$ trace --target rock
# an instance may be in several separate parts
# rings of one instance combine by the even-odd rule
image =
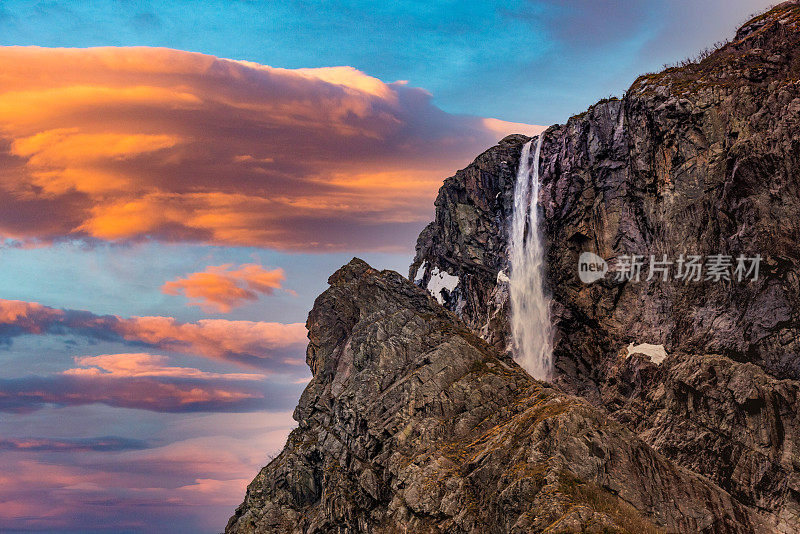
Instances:
[[[472,164],[444,182],[436,201],[436,220],[423,230],[417,242],[417,254],[408,276],[422,287],[427,287],[435,270],[448,272],[460,278],[458,286],[444,303],[448,308],[459,312],[459,316],[475,331],[496,346],[505,347],[507,327],[506,315],[490,304],[505,285],[500,274],[506,266],[506,226],[513,209],[513,190],[522,145],[530,138],[520,135],[513,135],[505,138],[495,147],[478,156]],[[500,297],[499,306],[503,311],[505,298]],[[491,322],[490,313],[495,313],[495,321]],[[420,276],[415,275],[421,269]]]
[[[378,272],[357,258],[334,274],[310,314],[307,360],[313,375],[294,413],[299,425],[280,454],[258,474],[225,531],[229,533],[284,532],[620,532],[791,533],[800,531],[800,476],[798,421],[800,378],[800,138],[800,2],[790,0],[747,22],[730,42],[701,60],[638,78],[622,98],[605,100],[544,133],[541,162],[547,278],[553,299],[555,375],[551,384],[533,380],[509,358],[507,229],[513,206],[513,187],[524,135],[509,136],[443,183],[436,202],[436,218],[419,236],[409,281],[390,271]],[[577,258],[590,251],[611,262],[623,254],[763,256],[759,278],[749,282],[616,281],[613,266],[604,279],[587,285],[578,279]],[[425,290],[435,288],[439,303]]]
[[[800,112],[800,4],[788,1],[745,25],[734,40],[700,62],[639,77],[622,99],[604,100],[564,124],[547,129],[541,151],[542,188],[539,201],[544,213],[548,280],[554,303],[556,382],[573,392],[596,397],[601,362],[631,342],[664,345],[667,352],[714,353],[752,362],[779,378],[800,378],[800,149],[797,135]],[[458,299],[446,302],[476,332],[500,349],[509,343],[507,291],[500,272],[509,272],[506,247],[518,154],[526,138],[513,135],[480,156],[469,166],[444,182],[436,201],[436,220],[419,236],[412,272],[424,264],[423,279],[436,267],[460,276]],[[604,280],[587,286],[578,280],[577,259],[586,250],[612,262],[623,254],[676,258],[681,254],[749,256],[760,254],[764,259],[758,281],[747,283],[706,283],[616,282],[613,269]]]
[[[726,489],[740,502],[775,514],[772,520],[776,532],[796,532],[800,523],[800,495],[797,491],[799,479],[797,456],[800,445],[800,383],[793,380],[776,380],[753,364],[736,362],[722,356],[712,355],[703,356],[671,355],[658,366],[638,355],[627,357],[621,354],[605,373],[607,378],[603,388],[603,404],[618,421],[622,422],[655,448],[680,464],[707,477]]]
[[[545,132],[541,152],[541,191],[549,289],[553,299],[555,384],[602,409],[676,463],[710,478],[742,503],[770,513],[771,531],[798,532],[798,444],[796,390],[800,373],[800,203],[800,2],[786,2],[744,24],[732,41],[700,61],[638,78],[622,98],[605,100]],[[444,301],[479,335],[501,351],[509,347],[506,240],[513,203],[514,154],[528,138],[516,136],[506,139],[443,184],[436,202],[436,220],[420,235],[412,268],[445,266],[460,277],[459,303]],[[706,283],[615,281],[614,260],[624,254],[679,256],[683,254],[763,256],[758,281]],[[605,279],[587,286],[578,279],[577,259],[584,252],[594,252],[613,265]],[[662,346],[669,355],[659,366],[637,353],[626,359],[625,348],[628,344]],[[466,224],[463,213],[475,214]]]
[[[533,379],[505,355],[472,333],[457,317],[443,308],[426,292],[392,271],[378,272],[356,258],[330,278],[331,287],[318,298],[308,320],[310,342],[306,358],[314,374],[294,414],[300,426],[292,432],[284,450],[250,483],[245,500],[228,523],[226,533],[287,532],[473,532],[710,532],[764,532],[765,520],[708,480],[671,463],[636,436],[586,402]]]

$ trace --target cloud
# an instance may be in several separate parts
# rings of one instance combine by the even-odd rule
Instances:
[[[559,60],[568,57],[572,60],[564,63],[583,66],[587,60],[593,63],[588,69],[582,69],[581,74],[596,78],[609,56],[617,63],[606,69],[606,76],[625,68],[625,84],[632,82],[642,69],[658,68],[665,62],[671,63],[692,55],[718,41],[731,38],[737,28],[754,15],[775,4],[769,0],[710,0],[703,2],[644,2],[632,0],[620,0],[613,2],[599,2],[592,0],[527,0],[515,6],[503,9],[503,13],[512,20],[525,23],[534,31],[546,34],[553,53],[543,57],[544,68],[555,73],[562,67]],[[552,86],[545,89],[552,92]]]
[[[0,379],[0,411],[16,413],[28,413],[50,405],[61,407],[96,404],[161,412],[244,412],[268,409],[284,409],[291,405],[299,392],[298,386],[291,384],[278,384],[268,381],[264,375],[235,373],[212,373],[193,368],[167,366],[168,358],[160,355],[139,353],[135,354],[109,354],[74,358],[80,368],[69,369],[57,375],[27,377],[11,379]]]
[[[543,29],[550,33],[554,41],[573,50],[586,54],[592,51],[592,47],[601,47],[629,39],[643,28],[654,8],[645,2],[633,0],[618,0],[614,2],[598,2],[591,0],[529,0],[504,11],[505,14],[528,22],[538,29]]]
[[[127,353],[123,354],[107,354],[95,356],[86,356],[75,358],[76,363],[84,368],[67,369],[64,374],[75,376],[92,377],[163,377],[205,379],[245,380],[259,380],[267,377],[260,374],[226,373],[212,373],[193,368],[167,366],[168,357],[164,356],[145,353]]]
[[[96,404],[161,412],[244,412],[268,409],[287,409],[295,399],[300,389],[296,384],[280,384],[268,381],[264,375],[235,373],[214,373],[188,367],[168,366],[168,357],[142,353],[77,357],[75,361],[81,367],[69,369],[59,374],[47,376],[33,376],[10,379],[0,379],[0,412],[27,413],[51,405],[62,407]]]
[[[442,180],[508,132],[540,130],[536,127],[445,113],[431,104],[431,94],[402,82],[386,83],[350,67],[285,69],[162,48],[49,49],[34,47],[1,47],[0,58],[0,194],[9,200],[0,216],[0,236],[23,243],[47,243],[61,238],[121,242],[149,239],[267,247],[284,250],[327,251],[350,249],[391,250],[405,247],[431,215],[431,202]]]
[[[229,312],[233,308],[239,306],[245,302],[258,300],[259,295],[272,295],[276,289],[281,289],[285,276],[283,269],[266,270],[259,264],[243,264],[237,269],[233,269],[233,263],[217,266],[208,266],[205,271],[192,273],[183,278],[166,282],[161,289],[164,294],[177,295],[183,293],[187,298],[195,300],[189,305],[200,306],[207,311]]]
[[[265,429],[260,422],[271,415],[266,413],[250,414],[209,414],[201,417],[214,419],[218,425],[194,430],[214,434],[184,437],[159,446],[135,447],[135,441],[124,438],[95,438],[62,440],[13,438],[4,441],[24,443],[35,440],[52,445],[55,450],[31,450],[0,447],[0,462],[6,467],[0,475],[0,529],[5,531],[34,530],[53,532],[83,532],[106,531],[111,524],[118,530],[141,532],[161,532],[166,524],[180,532],[204,532],[212,528],[222,530],[231,510],[240,502],[248,483],[265,462],[267,455],[280,450],[293,423],[289,414],[281,414],[287,421],[278,428]],[[132,447],[118,450],[100,450],[101,454],[87,454],[78,447],[70,451],[69,444],[110,442],[117,439],[123,447],[130,440]],[[232,419],[248,427],[247,435],[239,438],[218,434],[219,424]],[[67,443],[67,448],[61,449],[59,443]]]
[[[31,438],[18,438],[0,439],[0,450],[7,451],[36,452],[61,452],[65,453],[84,452],[114,452],[145,449],[149,447],[147,443],[141,440],[111,436],[73,439]]]
[[[208,319],[191,323],[181,322],[171,317],[138,317],[124,318],[112,315],[99,316],[86,311],[65,310],[44,306],[38,303],[0,299],[0,342],[11,343],[14,338],[23,335],[66,334],[100,340],[121,341],[137,345],[232,362],[269,371],[294,370],[304,366],[304,348],[307,343],[307,334],[304,323],[284,323]]]
[[[244,412],[268,409],[285,409],[294,402],[299,391],[296,386],[292,387],[264,381],[249,381],[201,378],[143,377],[120,377],[110,373],[102,374],[67,374],[0,379],[0,412],[27,413],[38,410],[50,405],[61,407],[94,404],[104,404],[109,406],[163,412]]]

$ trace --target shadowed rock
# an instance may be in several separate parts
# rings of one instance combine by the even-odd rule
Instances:
[[[772,519],[778,532],[796,532],[800,523],[800,476],[797,459],[800,446],[800,383],[790,379],[776,380],[753,364],[735,362],[721,356],[700,356],[672,355],[658,366],[641,356],[624,357],[621,353],[616,360],[610,360],[603,389],[603,403],[615,418],[639,433],[640,437],[678,463],[708,477],[730,491],[739,502],[776,514]]]

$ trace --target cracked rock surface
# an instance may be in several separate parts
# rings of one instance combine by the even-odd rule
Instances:
[[[318,298],[308,320],[310,342],[306,359],[314,374],[294,414],[301,426],[293,431],[284,450],[250,483],[245,500],[227,526],[227,533],[286,532],[431,532],[499,533],[514,532],[762,532],[766,524],[759,514],[744,506],[712,482],[670,462],[627,429],[585,401],[531,378],[511,360],[471,332],[462,322],[422,290],[392,271],[376,271],[356,258],[330,278],[331,287]]]

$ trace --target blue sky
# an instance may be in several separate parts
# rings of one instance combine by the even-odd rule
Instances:
[[[435,103],[447,112],[495,117],[510,121],[540,124],[562,122],[604,96],[620,95],[640,73],[659,69],[664,63],[676,61],[729,36],[750,14],[768,7],[769,1],[717,0],[699,2],[690,0],[597,2],[593,0],[481,2],[467,1],[363,2],[252,1],[164,2],[118,0],[97,2],[4,1],[0,17],[0,44],[68,47],[144,45],[175,48],[289,68],[349,65],[388,82],[404,79],[433,93]]]

